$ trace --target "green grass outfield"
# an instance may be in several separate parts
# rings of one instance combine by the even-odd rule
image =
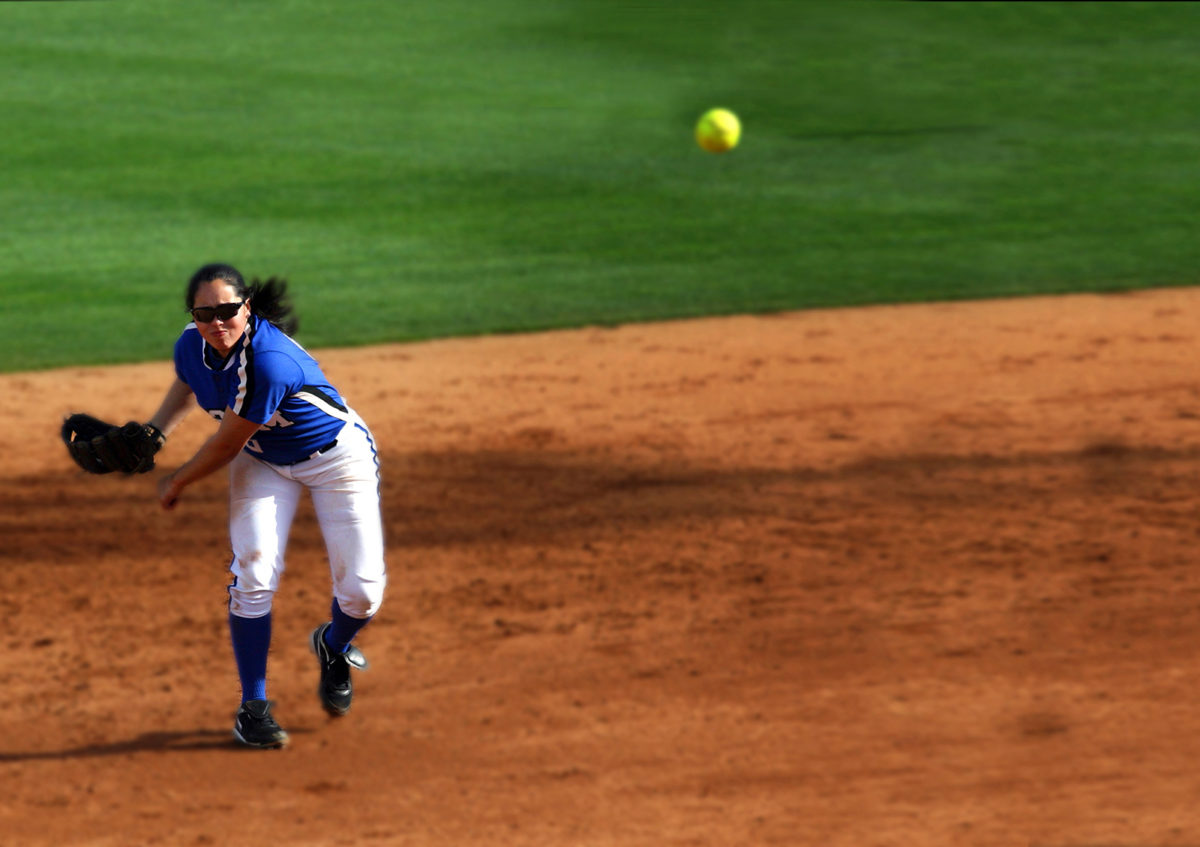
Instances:
[[[248,0],[183,4],[173,0],[0,3],[0,371],[166,358],[184,320],[180,293],[191,270],[209,260],[231,261],[250,275],[283,275],[292,280],[304,344],[313,347],[808,307],[1193,284],[1200,269],[1200,5],[1145,3],[985,3],[548,0]],[[701,152],[690,135],[700,111],[717,104],[738,111],[746,129],[741,147],[722,157]]]

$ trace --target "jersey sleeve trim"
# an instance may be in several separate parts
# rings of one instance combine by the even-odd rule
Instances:
[[[305,401],[331,417],[347,422],[350,418],[348,409],[330,397],[318,387],[306,385],[294,395],[298,399]]]

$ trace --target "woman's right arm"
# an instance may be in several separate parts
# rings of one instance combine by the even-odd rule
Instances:
[[[151,418],[149,422],[167,435],[186,417],[193,407],[193,392],[185,382],[176,377],[174,381],[168,389],[159,408]]]

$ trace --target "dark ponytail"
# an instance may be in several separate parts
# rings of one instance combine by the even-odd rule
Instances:
[[[252,313],[270,322],[290,337],[298,330],[299,322],[287,292],[287,282],[284,278],[270,277],[266,281],[252,280],[248,287],[248,293]]]
[[[244,300],[249,298],[252,313],[268,321],[291,337],[298,329],[299,323],[287,293],[287,282],[284,278],[270,277],[264,282],[254,279],[248,285],[239,271],[231,265],[220,263],[211,263],[203,266],[193,274],[185,294],[186,305],[189,310],[193,307],[196,291],[201,284],[219,280],[227,283],[234,289],[236,296]]]

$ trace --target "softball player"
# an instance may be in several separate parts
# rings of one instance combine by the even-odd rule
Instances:
[[[379,609],[386,584],[377,451],[369,429],[325,377],[315,360],[290,337],[296,325],[282,279],[247,284],[239,272],[227,264],[208,264],[196,271],[187,288],[185,305],[193,318],[174,345],[175,378],[150,423],[167,435],[191,411],[191,399],[221,423],[216,432],[185,464],[159,481],[159,500],[164,509],[174,509],[186,487],[229,464],[230,468],[230,536],[232,547],[229,626],[243,698],[232,731],[237,742],[255,748],[284,747],[289,737],[272,716],[266,689],[266,665],[271,636],[271,607],[282,574],[289,531],[303,491],[309,491],[327,548],[332,576],[332,618],[312,631],[309,644],[319,663],[319,697],[326,711],[336,717],[349,711],[353,693],[350,670],[367,668],[364,656],[351,642]]]

